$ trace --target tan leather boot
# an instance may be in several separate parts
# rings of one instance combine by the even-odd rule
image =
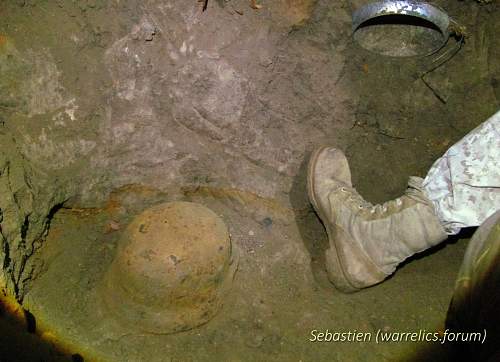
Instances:
[[[352,186],[351,175],[346,157],[341,151],[332,147],[323,147],[316,150],[310,158],[308,174],[308,188],[309,198],[325,227],[329,238],[330,247],[326,252],[326,263],[329,280],[342,292],[353,292],[380,282],[393,273],[397,265],[410,256],[437,244],[446,239],[447,235],[435,214],[432,204],[426,197],[421,188],[422,179],[412,176],[404,196],[380,205],[373,205],[365,201]]]

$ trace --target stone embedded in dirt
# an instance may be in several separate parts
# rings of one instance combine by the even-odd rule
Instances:
[[[106,275],[100,293],[108,313],[127,328],[152,333],[172,333],[191,329],[207,322],[220,310],[224,294],[232,282],[236,267],[232,251],[230,236],[226,226],[220,217],[203,205],[187,202],[171,202],[161,204],[147,209],[133,219],[124,232],[115,258]]]

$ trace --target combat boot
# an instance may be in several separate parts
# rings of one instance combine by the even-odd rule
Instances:
[[[427,249],[445,240],[447,235],[435,213],[432,203],[425,195],[422,188],[422,178],[410,177],[408,188],[403,196],[380,205],[373,205],[363,199],[352,186],[350,169],[346,157],[340,150],[330,147],[323,147],[316,150],[310,158],[308,173],[308,191],[310,200],[326,229],[328,235],[330,247],[326,252],[326,267],[330,281],[342,292],[354,292],[381,282],[395,271],[397,265],[410,256]]]

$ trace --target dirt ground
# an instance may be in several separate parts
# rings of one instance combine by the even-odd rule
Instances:
[[[327,280],[321,254],[326,244],[325,233],[311,209],[289,209],[275,202],[233,190],[213,189],[187,190],[181,195],[156,193],[135,189],[114,198],[113,207],[103,210],[62,210],[55,217],[43,256],[46,269],[27,295],[26,305],[39,321],[40,333],[64,343],[65,347],[91,360],[136,361],[376,361],[396,361],[407,360],[425,353],[426,343],[396,343],[378,344],[374,341],[362,343],[314,343],[309,341],[311,330],[354,331],[375,334],[379,329],[386,331],[442,330],[445,316],[455,278],[465,247],[465,240],[447,246],[432,254],[407,264],[392,278],[381,285],[353,295],[345,295],[336,291]],[[227,297],[221,313],[206,325],[191,331],[170,335],[141,334],[121,329],[105,312],[97,295],[98,286],[113,257],[122,230],[105,233],[110,222],[126,225],[130,217],[148,205],[163,201],[180,199],[202,203],[221,215],[229,227],[234,248],[241,257],[233,288]],[[435,360],[444,360],[440,349],[432,352]],[[66,247],[70,239],[72,248]]]
[[[332,144],[343,149],[349,158],[355,186],[371,202],[382,202],[403,193],[409,175],[423,176],[435,160],[452,144],[500,108],[500,45],[498,39],[500,9],[498,3],[447,0],[435,1],[468,30],[462,49],[448,62],[422,78],[434,58],[386,58],[363,49],[351,38],[350,15],[357,2],[283,0],[265,3],[259,12],[249,8],[247,0],[209,1],[209,9],[202,14],[200,2],[192,1],[16,1],[0,3],[0,71],[0,133],[15,140],[19,163],[36,171],[27,183],[32,203],[12,202],[28,215],[41,215],[27,225],[45,232],[24,233],[19,246],[11,247],[10,259],[30,260],[25,268],[4,262],[4,271],[17,276],[11,280],[37,325],[24,343],[47,359],[122,361],[446,361],[447,347],[428,343],[310,343],[311,330],[387,332],[441,331],[456,276],[471,231],[467,231],[432,250],[405,262],[395,275],[381,285],[350,295],[339,293],[328,282],[324,268],[325,231],[309,203],[305,189],[306,164],[311,150],[321,144]],[[96,293],[127,223],[147,206],[174,199],[200,202],[219,214],[230,228],[233,245],[241,256],[234,284],[221,313],[201,328],[173,335],[141,335],[120,329],[101,307]],[[43,346],[32,341],[34,334],[42,337]]]

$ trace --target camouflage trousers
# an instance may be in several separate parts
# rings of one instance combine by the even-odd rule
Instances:
[[[479,226],[491,215],[500,208],[500,111],[473,130],[458,142],[448,149],[446,153],[434,163],[424,180],[423,185],[426,195],[434,204],[437,216],[448,234],[457,234],[462,227]]]

